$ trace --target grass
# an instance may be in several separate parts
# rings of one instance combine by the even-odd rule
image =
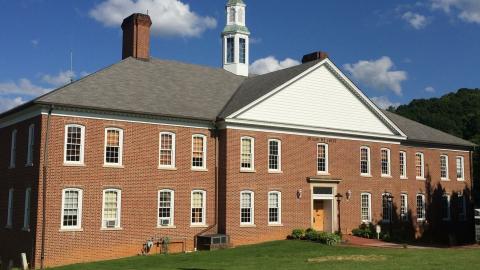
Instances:
[[[130,270],[134,269],[151,270],[155,269],[200,270],[243,269],[326,269],[330,270],[341,269],[367,269],[371,270],[380,269],[447,269],[451,270],[458,269],[476,269],[480,263],[480,249],[475,248],[463,249],[413,249],[365,248],[341,246],[332,247],[305,241],[291,241],[285,240],[210,252],[200,252],[185,254],[161,255],[155,255],[143,257],[134,257],[117,260],[66,266],[54,269],[58,270],[100,270],[121,269]]]

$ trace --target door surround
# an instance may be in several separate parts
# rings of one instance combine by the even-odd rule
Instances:
[[[323,200],[324,220],[329,218],[325,215],[329,215],[330,224],[324,224],[324,231],[331,232],[335,232],[338,226],[337,221],[337,205],[335,201],[335,194],[337,194],[337,188],[338,182],[326,182],[322,183],[311,183],[310,186],[311,199],[310,208],[310,220],[311,228],[314,228],[315,225],[313,221],[314,215],[314,200]],[[326,210],[326,202],[329,202],[330,208]],[[330,187],[331,192],[326,192]],[[326,189],[317,189],[319,188],[328,188]]]

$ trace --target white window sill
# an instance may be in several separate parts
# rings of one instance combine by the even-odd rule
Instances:
[[[206,172],[209,170],[205,168],[200,168],[192,167],[191,170],[193,171],[202,172]]]
[[[30,228],[22,228],[22,231],[29,232],[30,232]]]
[[[408,180],[408,177],[400,177],[401,180]]]
[[[392,178],[392,176],[390,175],[383,175],[382,173],[381,177],[384,178]]]
[[[208,228],[209,226],[205,224],[191,224],[190,227],[193,228]]]
[[[62,228],[58,231],[61,232],[83,232],[83,228]]]
[[[176,171],[177,169],[177,167],[171,167],[163,166],[159,166],[158,169],[161,170],[172,171]]]
[[[273,223],[272,224],[268,224],[269,227],[283,227],[284,225],[280,223],[281,224],[277,224]]]
[[[33,163],[29,163],[25,164],[25,167],[33,167],[34,166]]]
[[[174,225],[171,225],[167,226],[157,226],[157,229],[174,229],[178,228]]]
[[[371,178],[373,176],[370,174],[360,174],[361,177]]]
[[[240,173],[256,173],[256,170],[252,169],[240,169]]]
[[[117,164],[104,164],[103,167],[106,168],[112,168],[123,169],[124,167],[123,165]]]
[[[268,173],[273,174],[281,174],[284,172],[281,170],[270,170],[269,168]]]
[[[450,181],[450,179],[446,178],[441,178],[441,181]]]
[[[417,222],[420,223],[426,223],[426,220],[424,219],[417,219]]]
[[[317,175],[322,175],[327,176],[331,174],[327,172],[321,172],[317,171]]]
[[[72,167],[84,167],[87,166],[83,163],[64,163],[63,166]]]
[[[457,181],[461,181],[462,182],[466,180],[462,178],[461,178],[457,178]]]
[[[416,180],[422,180],[423,181],[427,179],[423,177],[422,177],[416,177]]]
[[[124,229],[121,227],[117,227],[119,228],[102,228],[99,230],[104,231],[120,231]]]
[[[240,227],[243,228],[254,228],[257,226],[254,224],[240,224]]]

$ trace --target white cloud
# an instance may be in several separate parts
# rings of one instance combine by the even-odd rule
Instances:
[[[370,61],[362,60],[354,64],[345,64],[344,68],[352,75],[354,79],[367,85],[380,90],[390,90],[399,96],[402,95],[402,88],[401,83],[407,79],[407,71],[393,71],[394,64],[390,58],[386,56],[384,56],[379,59]]]
[[[380,96],[378,97],[374,97],[370,98],[378,107],[382,109],[386,109],[393,106],[393,107],[397,107],[401,105],[400,103],[396,102],[395,103],[390,101],[388,97],[384,96]]]
[[[480,0],[431,0],[431,5],[433,9],[438,9],[443,10],[446,14],[451,14],[453,10],[458,13],[457,16],[462,20],[466,22],[472,23],[476,23],[480,24]]]
[[[30,41],[32,42],[31,43],[33,47],[37,47],[39,44],[39,40],[35,39]]]
[[[427,86],[424,90],[427,92],[431,93],[435,92],[435,88],[431,86]]]
[[[30,80],[23,78],[19,80],[17,81],[19,82],[8,82],[0,83],[0,95],[14,94],[18,94],[32,96],[37,96],[46,93],[52,89],[50,89],[39,86],[32,84]]]
[[[24,101],[21,97],[10,98],[6,97],[0,97],[0,113],[6,111],[22,104],[25,103],[25,99]]]
[[[425,28],[429,22],[429,21],[426,16],[424,16],[420,14],[409,11],[406,12],[400,17],[408,23],[415,29],[419,30]]]
[[[42,76],[42,81],[43,81],[55,87],[59,87],[67,84],[71,82],[71,80],[75,78],[76,76],[75,72],[71,71],[61,71],[56,75],[52,75],[46,74]]]
[[[283,69],[294,66],[300,64],[300,62],[290,58],[287,58],[282,61],[277,60],[276,58],[272,56],[268,56],[268,57],[256,60],[256,61],[251,64],[249,69],[251,74],[257,74],[259,75]]]
[[[124,18],[134,13],[144,13],[148,12],[152,20],[152,26],[151,30],[154,35],[161,36],[169,36],[196,37],[201,35],[205,30],[215,28],[217,23],[214,18],[207,16],[203,17],[190,10],[190,6],[179,0],[106,0],[93,8],[89,13],[91,17],[109,27],[116,27],[120,26]]]

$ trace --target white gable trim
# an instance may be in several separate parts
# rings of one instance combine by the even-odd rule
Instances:
[[[230,121],[265,100],[297,81],[304,77],[313,71],[324,65],[329,70],[355,95],[365,104],[367,108],[373,112],[388,128],[398,135],[394,136],[397,140],[399,136],[402,140],[406,139],[406,135],[387,117],[382,112],[369,98],[365,96],[357,86],[351,81],[327,58],[321,61],[300,74],[271,91],[254,101],[226,117],[226,121]],[[388,137],[391,135],[381,135],[384,137]]]

